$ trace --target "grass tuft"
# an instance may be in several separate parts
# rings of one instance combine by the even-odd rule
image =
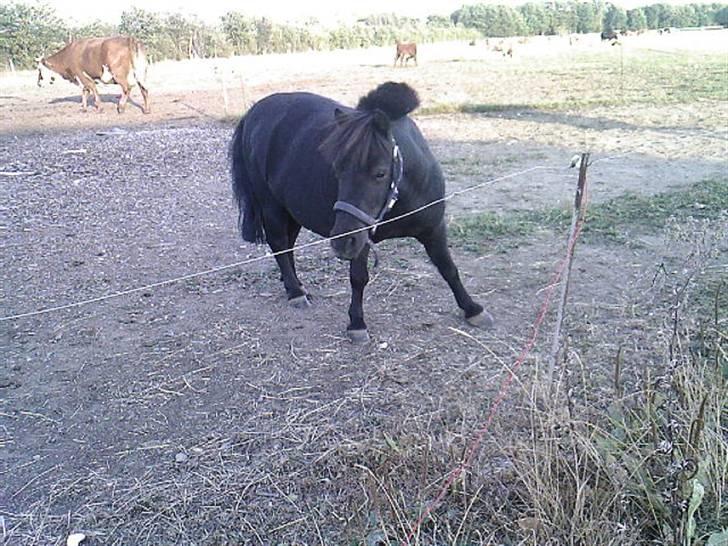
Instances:
[[[683,189],[649,196],[626,194],[600,204],[594,204],[589,207],[583,233],[587,236],[596,237],[604,241],[629,242],[635,233],[655,232],[665,227],[669,219],[683,221],[689,218],[700,219],[718,219],[728,211],[728,180],[705,180]],[[467,250],[479,251],[486,247],[503,250],[514,247],[517,242],[508,240],[530,234],[540,229],[564,230],[570,225],[571,210],[556,208],[539,210],[519,211],[506,214],[497,214],[489,212],[458,218],[451,223],[450,232],[454,242]]]

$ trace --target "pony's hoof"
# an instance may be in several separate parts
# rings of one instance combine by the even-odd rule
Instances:
[[[352,343],[357,344],[362,344],[368,342],[370,338],[367,329],[360,329],[358,330],[347,330],[347,336]]]
[[[471,317],[465,319],[472,326],[484,329],[492,328],[494,321],[493,317],[485,310],[480,313]]]
[[[310,307],[311,307],[311,303],[306,294],[299,296],[288,300],[288,304],[292,307],[300,309],[304,309]]]

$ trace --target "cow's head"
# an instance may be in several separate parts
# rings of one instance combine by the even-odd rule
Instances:
[[[52,85],[55,81],[56,77],[55,73],[48,67],[46,60],[42,58],[37,59],[38,72],[38,76],[37,83],[38,87],[42,87],[43,83],[47,83]]]

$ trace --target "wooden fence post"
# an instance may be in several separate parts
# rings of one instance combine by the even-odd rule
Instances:
[[[571,224],[567,246],[566,262],[560,278],[561,287],[559,303],[557,309],[557,317],[552,341],[551,356],[549,364],[547,379],[547,393],[552,394],[553,373],[558,361],[561,344],[561,331],[564,315],[564,311],[568,294],[568,289],[576,241],[583,221],[586,208],[585,195],[587,178],[586,177],[589,157],[590,153],[582,153],[577,186],[572,214]]]
[[[224,115],[226,118],[229,114],[229,102],[227,86],[227,76],[226,74],[228,66],[223,65],[221,72],[222,91],[224,104]]]

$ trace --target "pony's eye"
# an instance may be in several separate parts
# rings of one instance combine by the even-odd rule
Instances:
[[[375,176],[376,176],[376,178],[380,180],[386,177],[386,171],[378,171]]]

